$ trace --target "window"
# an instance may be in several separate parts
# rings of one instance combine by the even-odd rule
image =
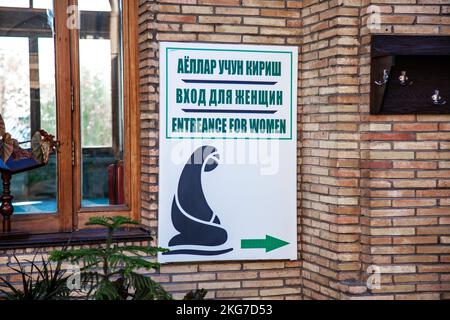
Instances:
[[[91,215],[127,215],[137,219],[139,208],[139,123],[137,101],[136,40],[137,0],[57,0],[0,0],[0,111],[12,136],[27,146],[32,134],[39,129],[43,129],[56,136],[60,144],[60,149],[46,167],[13,176],[12,181],[13,202],[15,209],[12,222],[14,231],[39,233],[69,231],[81,228]],[[68,28],[73,9],[79,8],[75,28]]]

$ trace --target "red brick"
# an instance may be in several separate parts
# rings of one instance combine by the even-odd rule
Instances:
[[[394,168],[405,169],[436,169],[437,167],[437,163],[435,162],[414,161],[413,161],[396,161],[392,164]]]
[[[438,243],[438,238],[435,236],[418,236],[416,237],[394,237],[393,241],[395,245],[396,244],[402,245],[409,244],[434,244]]]
[[[415,254],[415,255],[402,256],[398,256],[394,257],[394,262],[397,263],[431,263],[438,262],[438,257],[434,255],[419,255]]]
[[[367,134],[363,134],[362,136],[362,140],[373,141],[398,141],[415,140],[415,134],[409,133],[369,133]]]
[[[174,15],[164,14],[158,14],[157,17],[158,21],[171,22],[193,23],[195,23],[197,19],[196,16],[186,15],[178,15],[172,14]]]
[[[208,5],[212,5],[233,6],[239,6],[240,2],[240,0],[198,0],[198,4]]]
[[[394,187],[399,188],[432,188],[436,187],[437,183],[436,180],[424,180],[417,179],[413,180],[395,180],[394,183]]]
[[[399,200],[394,200],[393,202],[393,206],[396,207],[421,207],[432,206],[436,205],[436,200],[434,199],[403,199]]]
[[[435,234],[440,235],[446,235],[450,234],[450,229],[449,227],[445,227],[439,226],[441,227],[423,227],[417,228],[417,234],[424,235],[431,235]]]
[[[450,291],[450,284],[448,283],[444,283],[442,284],[418,284],[417,287],[417,291]]]
[[[420,208],[422,209],[417,209],[417,214],[420,215],[450,215],[450,208]]]
[[[157,0],[161,3],[168,3],[185,4],[196,4],[197,2],[197,0]]]
[[[450,195],[450,189],[446,189],[448,190],[419,190],[416,192],[416,196],[419,197],[449,197]]]
[[[271,9],[261,9],[261,15],[264,16],[284,17],[291,18],[300,18],[300,11],[295,10],[291,10]]]
[[[438,124],[436,123],[412,123],[404,124],[406,123],[403,123],[399,124],[394,124],[393,129],[395,131],[409,131],[413,132],[422,131],[437,131],[438,129]]]
[[[267,7],[276,8],[284,8],[286,4],[285,0],[281,1],[282,0],[242,0],[242,5],[245,6]]]
[[[439,140],[450,140],[450,133],[448,132],[437,132],[433,133],[418,133],[417,136],[417,140],[428,140],[432,141]]]
[[[391,161],[362,161],[361,164],[361,168],[374,169],[389,169],[393,168],[393,162]]]

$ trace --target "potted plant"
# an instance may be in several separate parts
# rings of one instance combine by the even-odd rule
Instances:
[[[130,245],[120,244],[114,240],[114,233],[119,229],[131,225],[138,225],[140,223],[127,217],[118,216],[114,217],[91,217],[85,226],[105,227],[107,234],[106,242],[93,247],[76,249],[67,247],[61,250],[51,252],[49,258],[41,257],[41,263],[37,262],[36,257],[24,265],[15,256],[15,264],[7,264],[22,280],[21,286],[0,277],[0,299],[15,300],[144,300],[170,300],[174,298],[161,285],[145,273],[154,270],[158,270],[160,266],[153,258],[159,253],[167,252],[168,250],[148,245]],[[183,300],[204,300],[207,293],[203,288],[187,292]],[[79,266],[78,272],[64,270],[62,266],[66,263]],[[74,281],[77,276],[79,281]]]
[[[3,276],[0,276],[0,299],[11,300],[65,300],[69,298],[71,292],[67,285],[69,276],[62,267],[62,263],[58,263],[54,265],[43,258],[39,261],[36,254],[31,262],[29,260],[22,262],[14,255],[15,264],[8,264],[9,268],[20,278],[22,284],[17,284],[11,281],[6,280]]]
[[[47,165],[50,155],[57,151],[57,143],[54,136],[43,130],[37,131],[32,137],[31,141],[20,142],[13,138],[10,133],[6,132],[5,122],[0,114],[0,170],[3,183],[3,192],[0,198],[1,205],[0,212],[3,217],[3,232],[11,232],[11,217],[14,212],[14,208],[12,204],[13,197],[10,190],[11,179],[13,175],[35,169]],[[31,143],[31,149],[24,149],[21,146],[27,143]]]
[[[132,225],[139,225],[139,223],[127,217],[117,216],[115,217],[96,217],[90,218],[86,225],[106,228],[107,232],[106,243],[93,248],[69,249],[51,252],[50,261],[61,262],[66,262],[80,266],[80,282],[79,295],[84,296],[90,300],[171,300],[172,296],[159,284],[140,271],[158,270],[160,264],[148,259],[154,257],[160,252],[166,252],[166,249],[149,246],[122,245],[115,243],[113,238],[115,231],[122,227]]]

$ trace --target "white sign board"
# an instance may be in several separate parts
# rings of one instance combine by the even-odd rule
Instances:
[[[297,83],[298,49],[294,47],[231,45],[188,43],[160,43],[160,136],[159,211],[159,246],[171,250],[159,256],[159,262],[185,262],[196,261],[297,259],[297,159]]]

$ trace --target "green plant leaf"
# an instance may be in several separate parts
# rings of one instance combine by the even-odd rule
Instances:
[[[95,298],[98,300],[122,300],[120,295],[116,287],[113,282],[105,280],[102,280],[98,285],[95,294]]]
[[[75,263],[83,262],[88,265],[95,266],[102,262],[102,258],[105,254],[105,250],[102,248],[86,248],[88,249],[69,250],[55,251],[50,254],[50,261],[69,261]]]
[[[93,248],[85,248],[69,250],[53,251],[50,256],[50,261],[67,261],[84,265],[81,269],[81,286],[87,299],[106,300],[152,300],[156,299],[169,300],[173,298],[162,286],[143,273],[159,269],[160,264],[154,261],[153,257],[159,253],[169,251],[165,249],[151,246],[121,245],[113,243],[114,232],[119,228],[128,225],[139,225],[139,222],[127,217],[117,216],[115,217],[94,217],[89,219],[87,226],[100,226],[107,229],[107,238],[105,243]]]
[[[162,286],[153,280],[149,277],[140,274],[134,273],[130,273],[129,278],[133,288],[135,289],[135,293],[132,296],[133,300],[172,300],[173,298]]]
[[[42,258],[42,263],[38,264],[36,262],[36,254],[32,261],[25,261],[26,265],[21,263],[15,255],[14,258],[18,268],[11,267],[9,264],[10,269],[17,273],[20,276],[22,289],[14,283],[7,282],[4,278],[0,278],[0,286],[7,289],[0,289],[0,292],[4,293],[7,300],[58,300],[66,298],[71,294],[66,284],[68,278],[59,263],[54,270],[50,263]]]
[[[167,249],[157,247],[153,247],[149,246],[150,247],[138,246],[117,246],[113,248],[112,252],[116,253],[119,252],[128,252],[133,253],[137,255],[141,254],[141,253],[146,255],[147,256],[155,256],[159,253],[163,253],[168,252],[170,251]]]
[[[86,224],[86,226],[101,226],[114,230],[122,226],[129,225],[139,225],[140,223],[128,217],[120,216],[115,216],[113,217],[94,217],[90,218]]]

